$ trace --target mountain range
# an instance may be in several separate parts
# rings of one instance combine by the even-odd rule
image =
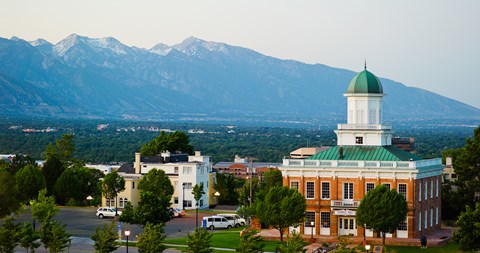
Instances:
[[[357,72],[319,64],[307,64],[292,60],[284,60],[264,55],[249,49],[216,42],[210,42],[191,37],[176,45],[170,46],[160,43],[149,49],[131,47],[123,44],[114,38],[90,38],[72,34],[55,45],[45,40],[28,41],[15,37],[8,39],[0,38],[0,115],[7,116],[13,115],[82,118],[134,118],[155,120],[181,118],[200,119],[257,118],[305,119],[335,117],[343,117],[346,113],[346,100],[343,96],[351,79]],[[429,118],[435,119],[458,118],[479,119],[480,115],[479,109],[449,98],[421,89],[407,86],[389,79],[380,78],[384,91],[387,95],[384,99],[384,118],[396,119]]]

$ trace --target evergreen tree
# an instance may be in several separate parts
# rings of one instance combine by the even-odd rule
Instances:
[[[64,171],[65,170],[64,166],[62,162],[55,154],[50,154],[52,155],[47,155],[47,158],[43,167],[42,168],[42,173],[45,179],[48,195],[50,196],[54,195],[54,186],[58,179]],[[54,146],[50,145],[47,149],[47,150]]]
[[[150,156],[159,154],[166,151],[175,152],[177,151],[184,152],[191,154],[193,153],[193,148],[190,144],[189,136],[183,132],[179,131],[176,131],[172,133],[168,134],[162,131],[159,136],[154,139],[148,143],[147,143],[141,147],[140,152],[144,155]]]
[[[242,234],[240,238],[240,242],[239,246],[235,249],[236,252],[243,253],[259,253],[263,252],[263,248],[265,244],[263,238],[263,237],[255,235],[259,232],[253,230],[248,230]]]
[[[19,225],[14,223],[14,219],[11,217],[9,217],[4,220],[4,224],[3,225],[0,229],[0,252],[5,253],[13,253],[15,248],[15,247],[19,245],[20,234],[19,229]]]
[[[94,247],[97,253],[107,253],[115,251],[119,246],[119,244],[117,240],[118,239],[118,235],[116,231],[115,230],[115,222],[113,221],[109,224],[111,225],[104,224],[102,228],[97,227],[95,232],[91,237],[91,238],[94,242]]]
[[[194,232],[195,233],[190,234],[189,232],[187,240],[188,249],[183,252],[200,253],[209,253],[213,252],[213,250],[210,246],[212,234],[208,232],[209,231],[201,227],[197,227]]]
[[[465,251],[478,251],[480,248],[480,203],[476,203],[475,209],[471,208],[470,206],[466,206],[466,210],[461,213],[457,221],[458,231],[454,233],[453,240],[460,244],[460,248]]]
[[[17,189],[23,189],[19,193],[19,197],[22,202],[31,200],[37,197],[40,190],[45,189],[46,185],[44,177],[41,172],[39,168],[33,165],[27,165],[18,171],[15,176],[15,180]]]
[[[71,234],[67,233],[65,229],[66,225],[61,225],[56,221],[50,221],[49,223],[42,225],[42,233],[41,240],[44,245],[44,247],[49,249],[53,253],[63,252],[65,248],[69,247],[71,240],[70,238]]]
[[[20,229],[20,240],[19,242],[21,247],[25,248],[27,253],[29,252],[34,253],[36,248],[40,247],[40,243],[36,241],[40,238],[40,234],[35,230],[30,222],[24,222],[23,226]]]
[[[163,226],[164,228],[164,223],[157,224],[147,223],[142,234],[139,235],[137,246],[140,253],[160,253],[164,251],[166,247],[164,243],[165,235],[163,235],[164,231]]]
[[[304,248],[305,244],[305,242],[300,234],[299,234],[294,231],[292,233],[292,237],[289,237],[286,242],[286,243],[280,245],[278,250],[282,253],[305,253],[306,249]]]
[[[15,180],[13,176],[7,170],[1,169],[0,172],[0,218],[4,217],[11,214],[13,212],[17,212],[21,207],[21,202],[18,196],[19,195],[18,190],[15,184]]]

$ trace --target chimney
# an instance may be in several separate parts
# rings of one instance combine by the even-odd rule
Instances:
[[[201,156],[201,151],[195,151],[195,156]]]
[[[140,164],[141,154],[138,152],[136,152],[135,155],[135,160],[134,164],[135,174],[139,174],[141,173],[140,168]]]

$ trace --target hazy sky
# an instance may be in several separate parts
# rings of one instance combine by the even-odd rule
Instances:
[[[0,6],[0,37],[8,38],[15,36],[28,40],[42,38],[55,43],[73,33],[93,38],[112,36],[130,46],[149,48],[160,42],[170,45],[177,44],[189,36],[249,48],[264,54],[283,59],[292,59],[307,63],[321,63],[326,65],[358,71],[363,69],[364,59],[367,59],[368,69],[378,76],[392,79],[408,85],[435,92],[480,108],[480,6],[480,1],[474,0],[449,1],[437,0],[428,1],[408,0],[397,1],[385,0],[372,1],[272,0],[193,0],[189,1],[179,0],[168,1],[156,0],[16,0],[3,2]]]

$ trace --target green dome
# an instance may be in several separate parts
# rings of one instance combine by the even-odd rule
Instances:
[[[365,70],[359,73],[355,76],[352,79],[348,87],[347,93],[370,93],[383,94],[383,89],[380,80],[373,74],[365,69]]]

